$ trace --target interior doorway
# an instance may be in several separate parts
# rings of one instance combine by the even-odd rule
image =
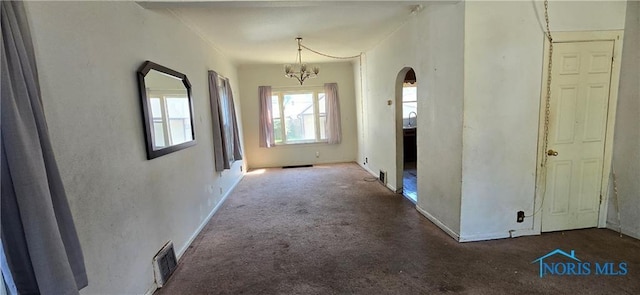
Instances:
[[[418,116],[417,81],[415,72],[412,68],[408,67],[400,71],[396,80],[396,144],[397,182],[400,188],[398,191],[414,203],[417,203],[417,164],[418,160],[417,147],[417,124]]]
[[[613,57],[620,53],[616,51],[619,35],[615,32],[582,33],[572,32],[561,34],[557,32],[554,36],[554,47],[553,64],[556,65],[551,72],[551,94],[548,106],[542,99],[541,104],[541,119],[548,108],[548,139],[545,145],[543,132],[539,138],[539,162],[546,158],[546,166],[538,171],[542,181],[535,200],[542,209],[540,227],[542,232],[576,229],[603,226],[606,214],[606,203],[611,162],[613,130],[619,75],[617,61]],[[539,130],[544,130],[544,119]]]

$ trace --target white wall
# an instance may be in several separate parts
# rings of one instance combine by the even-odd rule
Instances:
[[[241,97],[240,101],[243,112],[243,122],[246,160],[249,168],[278,167],[289,165],[301,165],[321,163],[352,162],[356,160],[357,139],[356,130],[356,105],[354,85],[354,78],[351,63],[347,62],[333,63],[316,64],[320,69],[319,75],[315,79],[306,80],[303,86],[322,86],[326,83],[337,82],[338,86],[340,103],[342,130],[342,143],[335,145],[322,143],[287,145],[280,145],[270,148],[259,148],[259,109],[258,86],[272,86],[272,88],[286,87],[295,89],[300,87],[298,80],[284,77],[284,70],[282,64],[270,65],[243,65],[239,67],[240,89]],[[315,156],[319,151],[319,158]]]
[[[466,2],[465,31],[464,136],[461,229],[461,240],[477,240],[508,237],[510,230],[532,230],[532,218],[527,218],[524,223],[516,223],[516,212],[522,210],[528,215],[533,212],[535,182],[539,107],[541,86],[544,36],[542,31],[544,20],[542,2],[496,2],[473,1]],[[550,1],[551,31],[615,30],[624,28],[626,2],[562,2]]]
[[[376,174],[380,170],[387,171],[388,185],[393,189],[400,185],[396,182],[396,121],[395,105],[387,105],[387,100],[395,101],[396,79],[399,72],[406,67],[412,67],[416,73],[418,82],[418,123],[417,127],[418,163],[418,210],[455,237],[459,233],[462,140],[463,58],[464,3],[453,4],[428,4],[424,10],[409,18],[406,24],[366,54],[363,62],[364,90],[359,100],[358,121],[359,139],[358,162],[362,163],[365,157],[369,159],[365,167]],[[353,72],[359,74],[359,68],[356,64]]]
[[[221,175],[214,172],[210,109],[208,99],[207,70],[213,69],[230,78],[232,85],[237,85],[236,71],[233,65],[168,13],[145,10],[133,2],[26,2],[35,44],[43,103],[54,148],[84,253],[90,286],[82,290],[82,294],[140,294],[151,291],[154,286],[152,258],[167,240],[173,240],[177,251],[185,248],[189,240],[223,196],[241,177],[240,162]],[[150,60],[186,74],[192,84],[197,145],[171,154],[148,161],[146,157],[136,71],[145,60]]]
[[[623,48],[619,94],[614,144],[613,163],[617,178],[619,197],[620,219],[622,226],[622,232],[640,239],[640,189],[640,79],[640,1],[629,1],[627,5],[625,33]],[[608,227],[619,231],[619,225],[617,216],[615,200],[611,192],[608,216]]]

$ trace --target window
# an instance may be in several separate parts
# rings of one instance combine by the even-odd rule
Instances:
[[[417,84],[403,83],[403,119],[408,119],[411,112],[415,115],[417,114]]]
[[[193,139],[192,137],[189,100],[185,93],[168,91],[149,91],[148,95],[150,102],[152,119],[153,123],[154,149],[157,149],[189,141]]]
[[[220,108],[222,128],[223,133],[224,147],[227,153],[229,162],[232,163],[236,160],[234,157],[234,149],[233,136],[234,132],[232,123],[232,119],[235,120],[235,114],[231,112],[233,111],[230,104],[230,100],[231,98],[229,94],[230,88],[228,84],[228,80],[225,78],[219,77],[219,82]]]
[[[276,144],[296,144],[303,143],[326,142],[327,140],[325,129],[326,119],[326,102],[323,88],[310,88],[312,89],[290,91],[282,90],[274,90],[272,93],[272,116],[274,131],[274,135]]]
[[[226,169],[231,169],[232,163],[242,159],[242,152],[235,111],[232,89],[228,79],[220,76],[215,71],[209,70],[210,99],[212,114],[214,154],[215,166],[215,171],[223,171]]]

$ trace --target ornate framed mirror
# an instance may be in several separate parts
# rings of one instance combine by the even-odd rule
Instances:
[[[191,94],[191,85],[186,75],[150,61],[145,61],[137,72],[144,125],[147,159],[152,159],[192,146],[196,144],[193,114],[193,106]]]

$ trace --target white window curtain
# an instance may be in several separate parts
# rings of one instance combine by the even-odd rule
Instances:
[[[259,86],[259,100],[260,104],[259,113],[259,146],[269,148],[275,146],[275,138],[272,117],[272,93],[271,86]]]
[[[341,121],[340,108],[337,83],[326,83],[324,86],[325,95],[326,99],[326,124],[325,128],[328,141],[329,144],[339,144],[341,141]]]
[[[232,92],[229,82],[226,78],[221,81],[219,75],[214,71],[209,71],[209,89],[212,118],[215,168],[216,171],[222,171],[225,169],[230,169],[231,165],[234,161],[242,159],[242,153]]]
[[[11,289],[19,294],[79,294],[79,290],[88,284],[82,251],[50,140],[40,92],[35,56],[26,14],[22,1],[0,1],[1,41],[1,75],[0,84],[2,137],[0,158],[1,180],[0,216],[1,240],[6,263],[2,263],[3,278],[12,277]]]

